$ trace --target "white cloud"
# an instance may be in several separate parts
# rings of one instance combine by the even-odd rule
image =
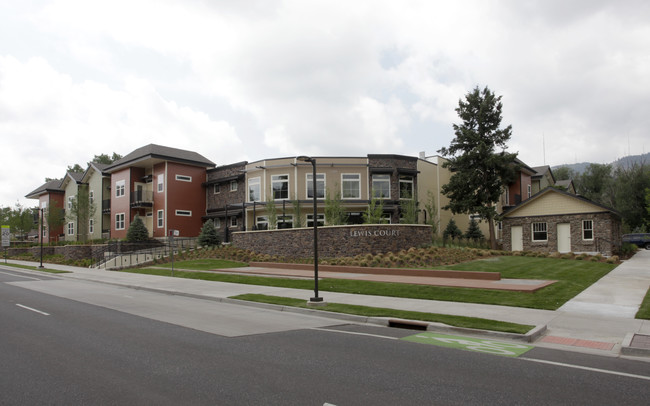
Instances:
[[[543,164],[542,136],[546,145],[546,162],[552,165],[577,161],[610,162],[627,153],[647,149],[650,102],[650,3],[643,1],[457,1],[340,1],[332,0],[224,1],[216,2],[188,1],[118,0],[109,3],[68,0],[53,0],[44,3],[18,2],[0,5],[0,130],[5,150],[17,157],[13,164],[31,167],[28,190],[4,188],[0,205],[23,195],[47,176],[60,176],[68,164],[84,163],[97,153],[125,153],[151,142],[193,150],[220,164],[294,154],[360,155],[385,152],[411,154],[421,150],[434,151],[450,143],[458,100],[476,86],[486,86],[504,98],[504,125],[513,124],[511,147],[529,166]],[[20,48],[10,38],[20,36]]]

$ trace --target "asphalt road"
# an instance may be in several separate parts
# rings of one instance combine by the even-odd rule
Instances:
[[[172,404],[177,405],[317,405],[484,404],[645,404],[650,397],[650,363],[536,348],[516,359],[399,340],[415,331],[346,324],[336,320],[286,313],[276,326],[273,320],[278,312],[89,283],[0,269],[0,405]]]

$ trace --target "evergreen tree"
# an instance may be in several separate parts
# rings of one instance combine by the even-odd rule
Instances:
[[[466,239],[474,241],[475,243],[483,239],[484,239],[484,235],[479,227],[478,222],[472,218],[470,221],[468,228],[465,234]]]
[[[438,233],[439,224],[439,220],[437,216],[437,213],[434,193],[430,189],[427,193],[428,199],[425,205],[426,217],[425,224],[432,226],[432,234],[434,235]]]
[[[455,109],[463,123],[453,125],[455,136],[448,148],[437,151],[449,160],[442,164],[453,171],[449,182],[440,189],[451,201],[443,209],[449,209],[453,213],[478,214],[489,223],[491,247],[496,248],[494,221],[497,214],[496,205],[506,186],[514,177],[515,162],[516,154],[505,152],[507,141],[511,138],[512,127],[500,128],[502,119],[502,109],[501,96],[495,96],[487,87],[481,90],[477,87],[465,96],[465,101],[459,99],[459,106]]]
[[[204,224],[199,235],[198,240],[199,245],[206,247],[212,247],[218,245],[220,241],[217,231],[212,220],[213,219],[208,219]]]
[[[134,219],[131,223],[127,232],[126,239],[127,242],[136,242],[147,241],[149,238],[149,234],[147,229],[139,215],[136,215]]]
[[[449,238],[453,240],[462,238],[463,234],[456,224],[454,219],[452,217],[443,232],[443,237],[445,240]]]

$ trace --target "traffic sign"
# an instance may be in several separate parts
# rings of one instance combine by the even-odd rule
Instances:
[[[6,225],[2,225],[1,227],[1,231],[2,247],[9,247],[10,245],[11,236],[10,231],[10,226]]]

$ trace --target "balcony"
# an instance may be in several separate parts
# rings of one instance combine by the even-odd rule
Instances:
[[[138,190],[131,192],[131,196],[130,203],[132,208],[151,207],[153,206],[153,191]]]
[[[111,200],[109,199],[104,199],[106,200],[102,200],[102,213],[107,214],[105,213],[110,213],[111,207]]]

